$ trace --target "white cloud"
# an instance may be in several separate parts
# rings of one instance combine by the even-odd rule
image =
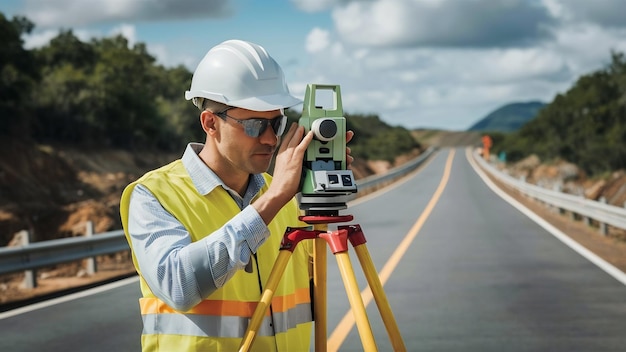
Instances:
[[[199,61],[197,57],[189,54],[182,51],[178,51],[172,50],[172,48],[164,44],[147,44],[147,50],[151,55],[155,57],[158,62],[166,67],[173,67],[181,65],[187,68],[193,72],[195,68]]]
[[[516,82],[520,84],[537,79],[545,79],[551,81],[557,81],[570,78],[562,76],[568,74],[568,62],[562,57],[551,50],[538,47],[536,48],[524,48],[496,49],[480,51],[464,51],[458,52],[452,65],[463,68],[461,75],[463,82],[468,84],[479,82],[486,84],[501,84],[509,82]]]
[[[54,30],[50,29],[51,30],[40,31],[29,35],[25,35],[23,39],[24,39],[24,47],[28,49],[38,48],[44,46],[48,44],[50,40],[58,35],[58,30]]]
[[[48,44],[49,44],[50,40],[59,35],[59,30],[55,29],[48,29],[41,31],[36,31],[30,34],[23,36],[24,43],[24,47],[28,49],[39,48]],[[90,41],[93,37],[101,37],[102,33],[95,31],[80,29],[76,30],[72,30],[72,34],[82,41],[86,42]]]
[[[554,50],[567,59],[574,70],[579,73],[595,70],[603,63],[608,63],[609,59],[609,54],[611,50],[626,52],[626,28],[612,28],[608,29],[595,25],[581,24],[579,25],[573,25],[564,27],[556,33],[556,39],[553,45]]]
[[[108,33],[103,33],[99,31],[82,29],[72,30],[72,33],[79,39],[84,42],[88,42],[94,38],[115,36],[118,35],[122,35],[128,40],[129,46],[133,46],[138,41],[135,26],[128,24],[120,24],[111,29]],[[29,49],[42,47],[49,44],[50,40],[54,38],[59,34],[59,30],[48,29],[41,31],[37,31],[31,34],[23,36],[25,42],[24,46]]]
[[[314,28],[309,34],[306,39],[306,44],[305,48],[308,53],[313,53],[325,50],[329,45],[329,31],[318,28]]]
[[[112,29],[111,31],[111,35],[121,35],[127,39],[129,44],[131,47],[136,43],[137,39],[135,26],[128,24],[120,24]]]
[[[546,0],[548,4],[562,9],[563,18],[568,20],[588,22],[608,27],[626,27],[626,3],[622,0],[603,0],[599,1],[579,0]],[[555,1],[557,4],[553,4]]]
[[[324,11],[330,9],[339,4],[346,2],[341,0],[290,0],[296,7],[303,11],[308,12],[317,12]]]
[[[53,1],[45,0],[25,0],[24,13],[40,27],[46,28],[51,27],[70,27],[96,23],[105,23],[119,21],[141,21],[195,18],[215,18],[228,16],[232,13],[231,0],[215,0],[211,1],[197,0],[57,0]]]
[[[482,47],[527,45],[549,39],[549,28],[554,24],[554,20],[546,8],[525,0],[509,0],[505,1],[477,0],[456,1],[452,0],[426,1],[398,0],[377,0],[361,2],[354,1],[342,6],[334,7],[333,14],[334,24],[340,36],[347,42],[359,45],[387,47],[401,46],[460,47]]]

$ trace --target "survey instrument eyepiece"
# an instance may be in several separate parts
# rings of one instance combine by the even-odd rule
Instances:
[[[315,119],[311,125],[311,129],[314,133],[314,135],[317,140],[327,142],[333,140],[337,135],[339,129],[336,122],[332,119],[328,118],[319,118]]]
[[[358,191],[352,170],[347,169],[346,156],[346,121],[343,112],[339,85],[328,85],[308,84],[306,90],[302,115],[299,121],[299,125],[303,126],[306,132],[313,131],[314,137],[307,149],[303,162],[303,174],[300,192],[298,196],[300,203],[300,208],[315,213],[326,213],[346,208],[347,196]]]

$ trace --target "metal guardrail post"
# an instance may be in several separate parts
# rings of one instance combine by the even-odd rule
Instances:
[[[87,275],[94,275],[97,269],[96,266],[96,257],[90,257],[86,259],[86,268],[85,268]],[[93,222],[91,221],[87,221],[86,224],[86,232],[85,237],[93,237],[94,232],[93,229]]]
[[[36,273],[36,269],[24,270],[24,278],[22,286],[27,289],[32,289],[37,286]],[[21,238],[21,245],[25,247],[29,245],[30,241],[30,232],[27,230],[22,230],[19,235]]]
[[[565,209],[558,206],[554,206],[554,211],[558,214],[563,214],[565,211]],[[560,184],[556,183],[553,187],[553,190],[556,192],[562,192],[562,187]]]
[[[607,225],[606,223],[600,221],[599,224],[599,231],[602,235],[606,236],[608,234],[608,230]],[[602,197],[598,200],[600,203],[607,204],[607,200],[605,197]]]
[[[585,214],[580,214],[583,222],[586,226],[591,227],[592,222],[591,221],[592,219],[588,216]],[[584,195],[581,195],[581,199],[583,200],[585,199]]]

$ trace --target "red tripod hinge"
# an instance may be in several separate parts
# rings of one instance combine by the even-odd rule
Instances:
[[[314,230],[310,230],[307,228],[292,228],[288,227],[284,235],[281,243],[280,250],[288,250],[293,252],[297,244],[301,241],[307,239],[313,239],[317,238],[319,234],[324,231]]]
[[[319,237],[324,239],[329,245],[331,252],[334,254],[341,252],[347,251],[348,249],[347,245],[348,231],[344,229],[339,229],[335,231],[320,233]]]
[[[346,225],[338,226],[339,229],[344,229],[348,231],[348,238],[350,241],[353,247],[364,244],[367,242],[364,235],[360,225],[358,224],[354,224],[356,225]]]

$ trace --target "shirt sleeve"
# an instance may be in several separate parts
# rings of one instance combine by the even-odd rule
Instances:
[[[248,206],[219,229],[198,241],[192,242],[189,232],[174,216],[167,212],[147,188],[137,184],[131,195],[129,211],[128,229],[134,254],[141,273],[154,294],[173,308],[182,311],[190,309],[217,289],[221,287],[239,270],[244,268],[258,248],[269,236],[269,230],[254,207]]]

